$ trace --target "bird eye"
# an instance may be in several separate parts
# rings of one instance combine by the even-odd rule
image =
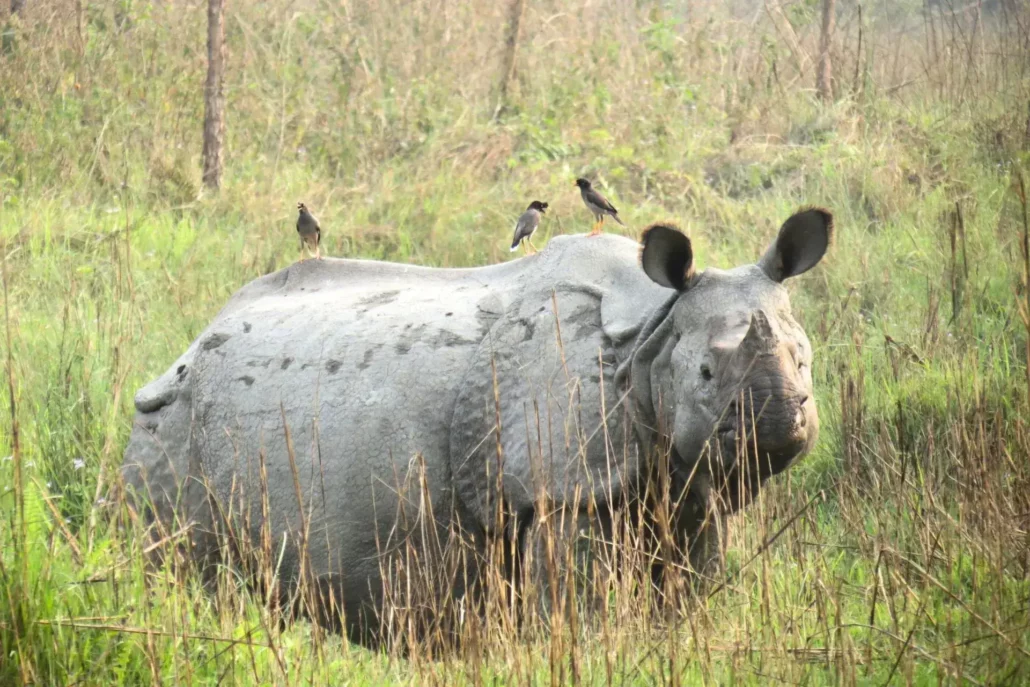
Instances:
[[[706,364],[702,364],[700,369],[701,375],[704,381],[710,381],[713,377],[710,367]]]

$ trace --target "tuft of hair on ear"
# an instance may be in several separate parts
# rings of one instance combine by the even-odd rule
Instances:
[[[694,275],[693,251],[689,238],[672,222],[659,222],[650,225],[642,231],[640,254],[640,264],[644,270],[655,282],[678,291],[685,291]]]

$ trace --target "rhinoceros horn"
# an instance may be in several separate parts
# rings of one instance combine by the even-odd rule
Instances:
[[[741,354],[750,359],[761,353],[771,351],[777,343],[777,336],[764,311],[758,309],[751,317],[750,325],[740,345]]]

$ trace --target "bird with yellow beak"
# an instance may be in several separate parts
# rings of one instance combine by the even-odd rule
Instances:
[[[600,235],[605,216],[611,216],[620,226],[625,226],[618,216],[618,211],[603,195],[593,188],[590,181],[584,178],[578,178],[575,183],[579,187],[583,202],[595,217],[595,223],[589,235],[593,236]]]

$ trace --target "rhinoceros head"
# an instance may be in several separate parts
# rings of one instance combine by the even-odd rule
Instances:
[[[695,273],[690,239],[669,225],[654,225],[645,232],[641,257],[643,269],[652,280],[677,292],[652,318],[633,359],[631,373],[638,403],[655,422],[657,431],[671,440],[674,460],[680,472],[694,473],[693,479],[719,489],[729,510],[736,510],[770,476],[782,471],[813,447],[819,429],[812,384],[812,349],[806,334],[792,316],[788,294],[782,282],[812,268],[824,256],[832,235],[832,215],[822,209],[808,209],[791,216],[783,225],[775,241],[757,263],[726,271],[712,268]]]

